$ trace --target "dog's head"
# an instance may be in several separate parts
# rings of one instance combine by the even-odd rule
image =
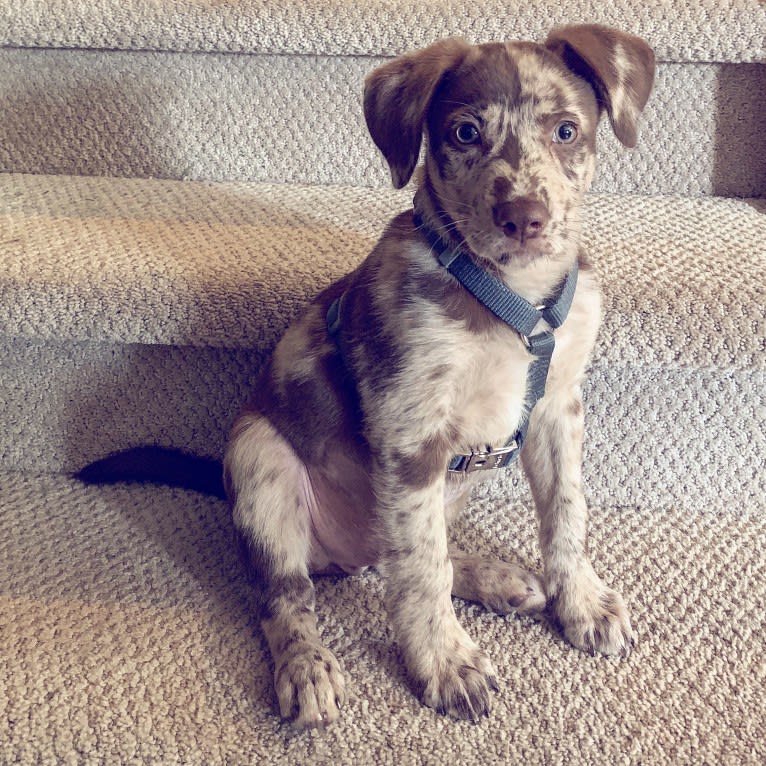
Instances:
[[[648,45],[639,38],[597,25],[565,27],[552,33],[544,45],[529,43],[497,43],[473,46],[459,39],[448,39],[387,63],[370,74],[365,83],[364,108],[370,134],[389,164],[394,185],[399,189],[409,181],[418,162],[423,132],[428,136],[423,186],[448,229],[453,227],[471,250],[498,263],[570,251],[577,230],[577,209],[594,175],[596,129],[601,114],[605,109],[617,138],[629,148],[636,144],[638,119],[649,96],[654,76],[654,56]]]

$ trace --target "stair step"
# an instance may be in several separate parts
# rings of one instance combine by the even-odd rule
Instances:
[[[0,469],[40,473],[70,473],[111,452],[146,443],[177,447],[202,455],[220,458],[232,420],[252,393],[265,354],[243,350],[111,343],[61,343],[0,338]],[[583,479],[591,502],[644,507],[720,507],[723,503],[742,504],[766,496],[766,476],[761,459],[766,452],[766,372],[757,370],[673,368],[640,364],[611,365],[595,361],[585,382],[586,428]],[[526,492],[515,467],[495,480]]]
[[[366,130],[361,102],[364,76],[383,60],[348,56],[328,57],[22,49],[0,49],[0,103],[4,109],[0,128],[0,172],[91,175],[225,181],[229,180],[390,187],[390,175]],[[757,128],[766,109],[766,65],[660,63],[655,88],[643,117],[639,145],[631,152],[620,145],[604,119],[599,130],[599,167],[594,189],[601,192],[766,197],[766,132]]]
[[[389,186],[389,175],[365,128],[361,102],[364,76],[387,57],[457,33],[473,41],[516,39],[544,40],[552,25],[586,20],[611,24],[645,37],[655,49],[659,62],[655,89],[646,109],[639,146],[630,153],[620,146],[604,120],[599,133],[600,168],[594,190],[606,193],[709,195],[747,197],[766,196],[766,133],[758,128],[766,108],[766,12],[760,0],[646,3],[629,0],[594,7],[589,0],[568,4],[489,0],[359,2],[348,0],[317,2],[261,0],[235,4],[129,0],[101,0],[95,5],[36,0],[32,9],[15,1],[0,36],[0,172],[115,176],[198,180]]]
[[[316,292],[356,265],[373,246],[389,217],[410,205],[408,193],[355,188],[0,175],[0,375],[5,398],[0,404],[0,469],[68,472],[110,451],[143,443],[164,444],[220,456],[228,426],[253,387],[256,372],[288,323]],[[606,315],[587,387],[586,485],[592,498],[603,502],[693,505],[766,495],[766,480],[758,456],[766,453],[766,370],[763,266],[766,261],[766,220],[763,200],[592,195],[585,210],[585,244],[603,285]],[[511,472],[499,481],[518,483],[518,474]]]
[[[328,0],[308,3],[303,0],[249,0],[237,2],[211,3],[129,0],[101,0],[85,4],[62,3],[58,0],[35,0],[33,4],[12,0],[5,13],[8,21],[0,35],[0,45],[26,47],[296,54],[301,55],[332,55],[389,56],[424,45],[442,36],[465,36],[475,42],[508,39],[544,39],[551,27],[586,21],[623,28],[650,40],[662,61],[733,62],[761,62],[766,54],[766,17],[761,0],[703,0],[695,4],[682,0],[650,4],[639,0],[616,0],[609,4],[578,0],[563,4],[554,0],[475,0],[468,5],[462,0]]]
[[[0,205],[3,239],[0,248],[0,333],[8,337],[53,341],[91,341],[257,349],[269,348],[302,306],[321,289],[356,266],[369,253],[391,216],[411,206],[411,193],[350,187],[191,182],[0,174]],[[761,332],[766,291],[762,274],[766,251],[765,203],[759,200],[591,195],[585,209],[585,243],[603,283],[606,314],[598,356],[616,363],[747,368],[766,366]]]

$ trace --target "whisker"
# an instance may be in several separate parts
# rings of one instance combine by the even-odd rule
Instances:
[[[440,201],[449,203],[449,204],[461,209],[465,212],[473,212],[474,208],[472,204],[440,195]]]

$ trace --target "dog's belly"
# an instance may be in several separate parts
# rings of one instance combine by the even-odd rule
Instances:
[[[309,568],[312,573],[334,572],[339,569],[348,574],[360,574],[365,568],[379,564],[383,547],[377,529],[375,503],[368,468],[358,463],[346,455],[336,455],[329,465],[307,468],[303,473],[303,496],[310,524],[310,545]],[[449,475],[444,488],[445,513],[449,523],[463,507],[474,484],[482,477],[476,476],[472,480],[465,477],[455,478]]]
[[[310,569],[314,572],[322,572],[338,568],[350,574],[357,574],[367,567],[376,564],[379,558],[379,547],[374,522],[374,498],[367,468],[348,455],[339,452],[334,454],[321,466],[309,466],[305,474],[304,496],[309,519],[311,536]]]

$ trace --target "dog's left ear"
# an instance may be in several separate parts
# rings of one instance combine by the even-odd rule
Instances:
[[[655,59],[653,51],[645,41],[640,38],[611,28],[598,25],[577,25],[554,30],[546,41],[545,46],[561,57],[566,65],[576,74],[587,80],[595,90],[601,106],[606,108],[615,135],[625,146],[632,148],[636,145],[639,117],[647,101],[653,85],[655,69]]]
[[[397,189],[405,186],[411,177],[419,157],[425,116],[433,94],[444,73],[459,63],[471,48],[466,42],[458,38],[447,38],[419,51],[401,56],[379,67],[366,78],[364,93],[364,112],[370,134],[389,164],[394,185]]]

